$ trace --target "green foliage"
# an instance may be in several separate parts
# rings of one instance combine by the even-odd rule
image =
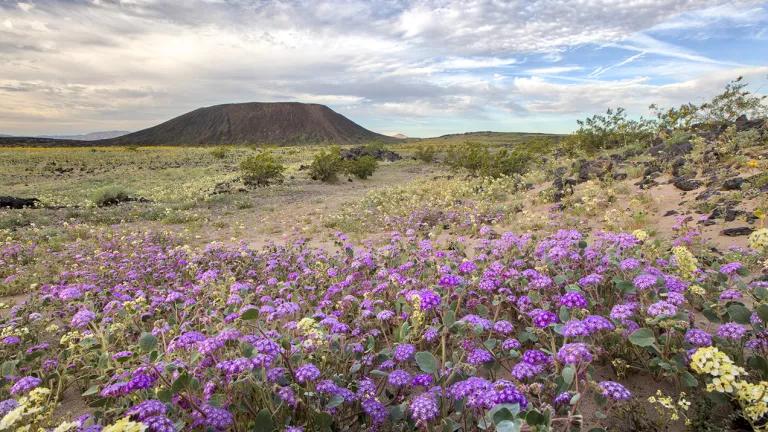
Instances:
[[[648,143],[653,136],[655,129],[653,122],[642,118],[638,120],[628,119],[625,109],[620,107],[614,110],[609,108],[604,115],[594,115],[583,120],[578,120],[579,129],[567,138],[563,144],[564,149],[571,153],[584,153],[591,155],[601,151],[620,148],[639,143]]]
[[[689,130],[694,124],[715,125],[733,122],[739,117],[743,115],[749,118],[760,118],[768,115],[768,105],[766,105],[766,96],[756,96],[746,89],[747,83],[743,82],[743,77],[739,77],[726,85],[724,91],[714,97],[709,101],[699,105],[688,103],[675,108],[663,109],[654,104],[649,107],[655,112],[658,131],[668,133],[675,130]]]
[[[414,157],[421,161],[426,163],[430,163],[434,161],[437,154],[437,150],[434,146],[430,145],[420,145],[414,153]]]
[[[90,200],[98,206],[100,207],[117,204],[117,203],[129,200],[131,195],[130,191],[123,187],[118,185],[110,185],[98,189],[91,194]]]
[[[333,146],[328,149],[321,150],[314,158],[310,166],[310,175],[312,179],[327,182],[333,182],[337,180],[338,173],[342,170],[344,163],[340,153],[341,151],[338,146]]]
[[[473,175],[478,175],[496,178],[503,176],[508,176],[525,173],[530,162],[534,159],[535,153],[526,149],[502,149],[494,153],[485,145],[467,142],[465,144],[453,147],[448,151],[446,163],[454,169],[466,169]]]
[[[255,156],[251,156],[243,160],[240,165],[243,181],[246,185],[265,186],[273,182],[281,182],[283,179],[283,172],[285,168],[275,157],[271,151],[263,151]]]
[[[226,146],[218,146],[210,151],[209,154],[216,159],[225,159],[230,152],[231,152],[231,148],[230,148]]]
[[[480,143],[467,142],[450,148],[447,153],[446,162],[453,169],[465,169],[476,176],[489,161],[491,157],[488,147]]]
[[[378,166],[377,160],[374,157],[365,155],[355,160],[344,161],[344,171],[361,179],[365,179],[369,177],[374,173]]]

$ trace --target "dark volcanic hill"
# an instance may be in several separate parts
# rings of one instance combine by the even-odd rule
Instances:
[[[362,127],[324,105],[296,103],[244,103],[219,105],[197,109],[156,126],[115,138],[90,142],[94,145],[211,145],[234,144],[277,144],[282,145],[324,143],[353,144],[374,141],[393,141],[393,138],[378,134]]]

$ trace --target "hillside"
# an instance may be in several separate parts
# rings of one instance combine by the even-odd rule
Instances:
[[[94,145],[171,145],[277,144],[281,145],[322,143],[353,144],[374,141],[391,141],[395,139],[368,130],[322,104],[282,103],[246,103],[218,105],[195,110],[153,127],[112,139],[93,141]]]

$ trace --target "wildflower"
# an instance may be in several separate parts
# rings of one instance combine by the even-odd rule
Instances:
[[[759,251],[763,250],[768,249],[768,228],[761,228],[751,233],[748,239],[749,246],[753,249]]]
[[[582,293],[575,291],[570,291],[564,295],[560,299],[560,305],[564,306],[568,308],[586,308],[588,304]]]
[[[321,374],[320,370],[313,364],[308,363],[301,366],[295,371],[296,379],[299,383],[304,383],[317,380]]]
[[[603,381],[598,384],[601,389],[601,392],[603,396],[609,399],[617,401],[626,401],[630,399],[631,395],[630,391],[625,388],[622,384],[612,381]]]
[[[92,321],[96,318],[96,314],[86,309],[82,309],[76,313],[72,318],[70,325],[75,328],[84,328]]]
[[[30,376],[26,376],[21,378],[12,385],[10,389],[10,394],[15,395],[24,394],[37,387],[42,383],[42,380],[36,377]]]
[[[439,407],[435,397],[432,393],[423,393],[413,399],[410,404],[410,408],[413,419],[419,424],[424,424],[436,418],[439,413]]]
[[[707,374],[713,376],[712,383],[707,386],[708,392],[713,390],[724,393],[732,393],[734,390],[734,384],[737,378],[745,373],[744,369],[736,366],[730,358],[715,347],[703,347],[696,350],[691,357],[691,368],[696,372],[700,374]]]
[[[633,284],[636,288],[640,290],[644,290],[653,287],[658,282],[658,278],[654,275],[650,274],[640,274],[633,279]]]
[[[101,432],[142,432],[146,431],[147,427],[146,425],[140,422],[135,422],[130,420],[130,419],[126,417],[120,419],[116,422],[103,428]]]
[[[552,312],[539,309],[535,309],[528,314],[533,320],[534,325],[540,328],[544,328],[552,324],[557,323],[558,319],[557,315]]]
[[[727,339],[734,340],[738,340],[742,339],[745,335],[747,330],[746,327],[736,323],[725,323],[727,324],[720,325],[717,330],[717,335],[722,338]]]
[[[494,359],[491,353],[483,349],[478,348],[471,351],[467,359],[468,363],[469,363],[475,366],[478,366],[482,364],[492,362]]]
[[[394,360],[401,363],[412,359],[416,351],[415,347],[410,344],[400,344],[395,347],[393,356]]]
[[[704,347],[712,345],[712,339],[710,335],[706,332],[702,330],[698,329],[689,329],[686,333],[684,338],[686,342],[694,346],[699,347]]]
[[[683,246],[675,246],[672,251],[676,261],[679,272],[686,279],[691,279],[694,273],[698,268],[698,262],[694,255],[689,250]]]
[[[583,343],[569,343],[562,346],[556,355],[559,361],[565,364],[573,364],[588,363],[592,361],[592,356],[587,345]]]
[[[653,317],[664,316],[674,316],[677,312],[677,307],[673,304],[667,301],[662,300],[662,301],[657,302],[650,305],[647,310],[648,315]]]
[[[387,382],[394,387],[398,388],[406,386],[410,384],[411,380],[411,376],[407,371],[401,370],[396,370],[389,373],[388,380]]]

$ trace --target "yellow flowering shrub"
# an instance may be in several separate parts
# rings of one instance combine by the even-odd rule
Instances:
[[[102,432],[144,432],[147,428],[147,426],[140,422],[134,422],[127,418],[122,418],[111,425],[107,426],[102,429]]]
[[[699,263],[695,256],[684,246],[677,246],[672,249],[672,251],[676,261],[678,270],[681,276],[686,279],[691,279],[694,273],[698,268]]]
[[[692,355],[690,364],[692,369],[699,374],[705,374],[711,376],[711,383],[707,383],[707,391],[714,391],[729,394],[739,405],[743,414],[756,430],[768,431],[768,425],[759,423],[768,412],[768,382],[764,381],[755,384],[742,380],[746,376],[746,372],[743,368],[736,366],[728,356],[715,347],[700,348]]]
[[[748,239],[750,248],[760,251],[768,249],[768,228],[761,228],[751,233]]]

